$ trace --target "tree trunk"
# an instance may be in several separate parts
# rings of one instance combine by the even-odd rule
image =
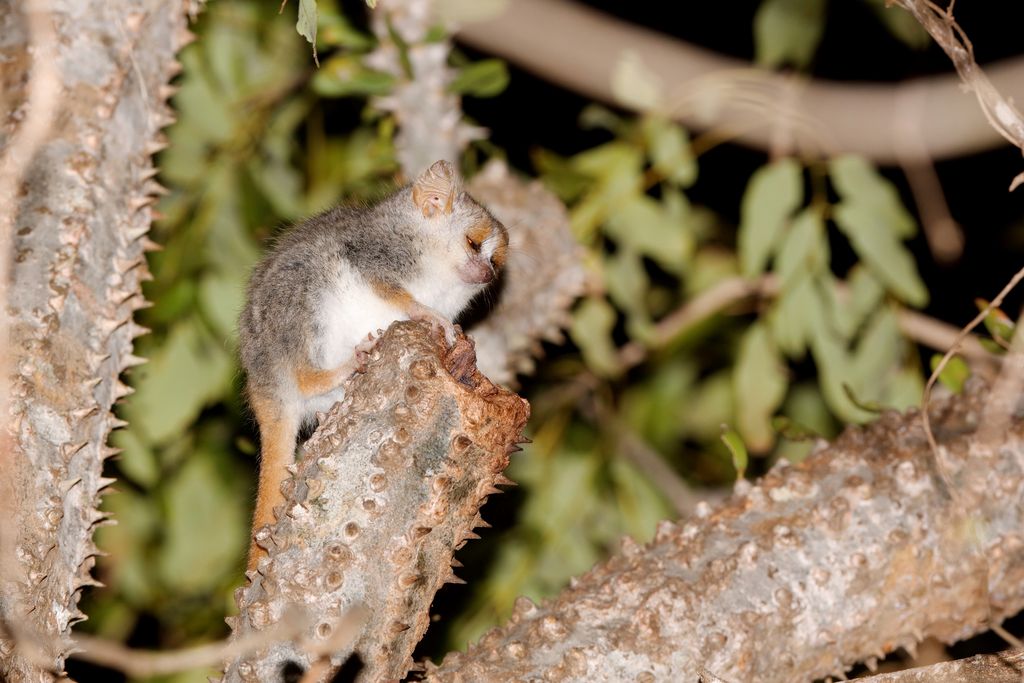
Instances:
[[[6,219],[14,225],[9,262],[10,284],[6,301],[10,415],[0,467],[2,526],[0,530],[0,616],[4,626],[0,643],[0,671],[8,681],[49,681],[62,672],[72,624],[86,617],[76,608],[82,587],[95,584],[90,574],[96,552],[91,533],[103,517],[97,508],[102,490],[112,481],[102,477],[103,461],[115,452],[107,446],[108,434],[120,424],[110,410],[115,401],[130,391],[117,376],[139,360],[132,356],[132,339],[145,331],[132,322],[132,313],[144,304],[139,284],[148,277],[144,254],[156,186],[150,156],[161,147],[159,129],[171,122],[166,84],[179,68],[173,55],[188,39],[184,3],[153,0],[52,0],[49,14],[56,40],[33,45],[24,9],[33,3],[0,2],[0,75],[5,114],[0,132],[4,153],[9,152],[28,119],[47,115],[26,106],[27,93],[39,71],[32,59],[55,61],[58,111],[18,185]]]

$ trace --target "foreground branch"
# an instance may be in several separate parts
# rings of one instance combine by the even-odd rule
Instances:
[[[977,387],[934,408],[935,431],[958,496],[956,505],[945,492],[916,412],[886,415],[867,428],[850,428],[836,443],[797,466],[779,466],[754,486],[741,481],[732,499],[713,510],[705,504],[684,527],[662,522],[652,543],[644,548],[626,539],[621,555],[593,568],[556,598],[539,607],[521,598],[509,623],[489,633],[465,654],[448,654],[440,668],[429,666],[429,680],[552,680],[556,681],[695,680],[701,668],[727,681],[794,681],[840,674],[861,659],[878,657],[931,636],[950,643],[985,629],[988,616],[997,621],[1024,608],[1024,426],[1019,419],[992,444],[981,444],[974,433],[988,395]]]
[[[321,652],[330,662],[314,680],[329,680],[329,674],[355,653],[364,668],[359,681],[400,680],[412,666],[411,653],[429,624],[429,605],[443,583],[457,580],[452,573],[453,551],[475,536],[471,529],[484,524],[477,511],[497,484],[510,483],[502,474],[530,411],[524,400],[493,385],[475,369],[471,342],[462,337],[449,352],[425,334],[426,326],[407,322],[393,324],[378,342],[364,374],[357,374],[346,387],[346,398],[329,413],[306,446],[295,478],[286,484],[287,500],[272,531],[256,539],[269,553],[249,575],[250,584],[236,594],[241,616],[230,621],[236,636],[272,627],[289,608],[309,611],[313,624],[297,641],[280,643],[229,664],[225,681],[275,682],[289,662],[303,670],[322,665]],[[323,647],[335,635],[340,617],[362,604],[368,613],[353,647]]]
[[[980,655],[955,661],[941,662],[933,665],[873,676],[862,680],[863,683],[1019,683],[1024,677],[1024,653],[1018,651],[987,655]]]
[[[149,276],[144,254],[155,194],[163,190],[150,179],[155,173],[149,157],[163,146],[158,131],[172,120],[166,104],[167,83],[180,69],[173,56],[189,38],[182,3],[143,3],[136,0],[54,0],[48,2],[54,37],[34,50],[36,59],[52,65],[59,108],[50,125],[31,132],[32,143],[19,150],[19,135],[47,116],[32,109],[41,99],[31,93],[42,70],[34,68],[27,27],[17,2],[0,2],[0,99],[8,105],[0,124],[0,144],[15,146],[3,152],[26,155],[12,196],[0,198],[12,254],[4,254],[9,281],[3,311],[10,316],[7,365],[13,374],[0,444],[0,559],[0,579],[0,679],[8,681],[48,681],[59,675],[71,646],[70,626],[86,617],[77,608],[81,590],[96,583],[91,576],[96,551],[91,533],[105,518],[98,508],[101,491],[113,481],[102,476],[103,460],[117,452],[105,444],[110,431],[122,423],[110,412],[114,402],[131,391],[117,379],[123,370],[142,361],[132,355],[132,340],[145,330],[132,322],[133,312],[145,304],[140,283]],[[13,172],[5,159],[3,173]]]
[[[473,47],[505,58],[564,87],[597,99],[616,102],[610,78],[625,51],[633,51],[666,87],[671,102],[685,104],[670,112],[685,124],[700,129],[716,128],[736,137],[737,141],[769,152],[777,137],[780,112],[797,148],[804,150],[860,153],[880,163],[897,164],[909,154],[920,153],[925,161],[965,155],[997,146],[1002,141],[973,103],[961,90],[959,79],[954,75],[921,78],[898,85],[836,83],[819,80],[803,80],[754,68],[747,62],[727,58],[565,0],[513,0],[495,19],[463,26],[457,37]],[[987,70],[995,87],[1017,101],[1024,101],[1024,59],[990,65]],[[913,121],[900,121],[901,99],[910,88],[922,102]],[[918,130],[920,144],[910,151],[893,144],[904,125]]]

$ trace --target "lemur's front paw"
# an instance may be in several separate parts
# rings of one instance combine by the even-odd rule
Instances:
[[[449,320],[431,308],[417,304],[409,313],[409,319],[416,321],[430,323],[433,332],[443,331],[444,337],[448,348],[454,346],[457,335],[456,326]]]

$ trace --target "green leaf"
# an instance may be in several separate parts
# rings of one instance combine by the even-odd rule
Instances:
[[[164,531],[166,539],[158,558],[159,573],[162,580],[175,594],[203,593],[216,587],[228,573],[234,571],[244,552],[248,523],[245,508],[244,488],[238,485],[237,475],[220,454],[198,451],[193,453],[167,485],[164,493],[167,519]]]
[[[866,400],[880,401],[883,396],[883,389],[885,381],[898,366],[906,348],[895,312],[891,306],[881,306],[869,321],[852,356],[850,368],[853,379],[849,383],[857,395]]]
[[[951,391],[956,394],[962,393],[965,382],[970,376],[970,368],[961,356],[953,355],[950,359],[939,375],[938,380]],[[942,354],[933,354],[930,360],[930,367],[933,373],[937,368],[942,358]]]
[[[334,47],[340,47],[356,51],[366,51],[373,47],[375,42],[372,37],[358,30],[353,25],[343,14],[333,10],[321,10],[319,14],[319,32],[318,37],[321,44]]]
[[[903,411],[913,407],[920,407],[924,391],[924,381],[919,368],[916,364],[913,366],[903,367],[893,372],[887,377],[882,398],[883,404],[888,408]]]
[[[697,164],[685,130],[677,124],[660,117],[649,116],[643,121],[642,129],[654,169],[670,182],[681,187],[690,187],[697,179]]]
[[[855,155],[845,155],[829,160],[829,173],[836,190],[844,203],[860,204],[863,211],[869,210],[876,215],[876,221],[892,232],[896,236],[905,240],[915,235],[917,227],[915,220],[903,205],[896,188],[865,159]]]
[[[531,153],[531,160],[538,171],[545,186],[567,203],[572,202],[596,182],[592,176],[577,171],[568,160],[550,151],[538,148]]]
[[[788,384],[788,378],[777,349],[764,323],[757,322],[748,329],[741,341],[733,376],[736,405],[736,422],[738,430],[754,452],[767,452],[774,443],[774,432],[771,427],[770,419],[783,400]]]
[[[119,430],[112,433],[110,437],[111,445],[123,451],[117,462],[119,468],[126,477],[135,483],[146,488],[152,487],[159,481],[160,473],[160,467],[156,455],[151,447],[143,441],[131,426],[127,429]]]
[[[776,261],[776,268],[783,291],[793,285],[797,279],[826,271],[830,260],[830,251],[823,219],[816,207],[807,207],[795,218],[781,245]]]
[[[748,184],[741,203],[741,214],[738,238],[738,250],[743,276],[754,277],[762,273],[782,234],[788,219],[803,201],[803,185],[800,166],[793,158],[785,158],[763,167],[756,171]]]
[[[306,38],[312,47],[312,51],[315,62],[319,65],[316,48],[317,22],[317,9],[316,0],[299,0],[298,17],[296,25],[296,29],[299,34]]]
[[[679,403],[678,418],[682,427],[681,436],[691,436],[702,441],[710,441],[717,437],[722,423],[731,420],[736,411],[736,401],[731,371],[723,370],[710,376],[698,385],[696,390]]]
[[[234,342],[238,317],[244,302],[244,282],[238,279],[234,279],[218,274],[211,273],[202,278],[199,288],[199,303],[205,315],[221,338]]]
[[[160,530],[160,521],[151,499],[130,490],[123,490],[103,498],[103,509],[117,521],[117,525],[103,525],[96,530],[96,544],[111,557],[103,561],[105,582],[128,602],[136,606],[149,606],[158,590],[152,578],[147,555],[150,545]]]
[[[832,306],[833,315],[832,319],[838,331],[847,339],[852,339],[857,331],[870,314],[877,310],[885,294],[884,287],[868,268],[858,264],[849,272],[848,285],[845,292],[839,292],[839,282],[833,278],[829,279],[824,291],[832,297],[830,302]]]
[[[984,325],[989,333],[995,340],[999,340],[1008,343],[1012,340],[1016,324],[1013,319],[1009,316],[1000,307],[993,307],[983,320]],[[984,311],[989,306],[989,302],[980,298],[975,298],[975,304],[980,312]]]
[[[139,436],[152,445],[159,445],[182,433],[206,405],[223,396],[230,385],[233,363],[223,344],[214,340],[200,330],[193,319],[185,319],[173,327],[164,345],[155,352],[150,362],[137,368],[132,375],[137,392],[125,406],[126,417],[138,430]]]
[[[597,228],[609,214],[641,194],[642,189],[643,167],[642,151],[631,145],[616,141],[586,151],[573,157],[570,161],[573,170],[597,179],[589,192],[571,211],[570,219],[574,233],[581,242],[588,243],[594,236]]]
[[[837,225],[850,241],[854,249],[877,278],[883,282],[892,293],[905,302],[916,307],[924,306],[928,300],[928,292],[918,272],[912,256],[889,227],[883,223],[878,214],[862,203],[844,202],[835,207],[834,217]]]
[[[628,249],[620,249],[617,253],[605,259],[605,283],[612,301],[628,314],[627,328],[633,338],[646,338],[651,322],[646,303],[646,297],[651,285],[640,255]]]
[[[799,68],[807,68],[823,35],[825,18],[824,0],[763,0],[754,18],[755,55],[757,63],[769,67],[791,64]]]
[[[928,47],[931,41],[929,35],[909,12],[895,6],[888,7],[885,0],[868,0],[869,5],[889,33],[912,49],[922,50]]]
[[[648,256],[666,270],[677,275],[682,275],[693,254],[694,240],[686,225],[673,218],[659,201],[646,195],[638,195],[611,211],[607,218],[606,233],[620,245]]]
[[[615,310],[604,298],[589,297],[580,304],[575,313],[570,330],[573,341],[580,347],[586,364],[598,374],[604,376],[615,376],[621,371],[616,353],[616,349],[610,336],[616,321]]]
[[[844,422],[863,422],[873,418],[873,414],[863,411],[849,399],[844,387],[855,380],[850,357],[845,348],[845,340],[837,336],[830,325],[817,324],[811,328],[810,346],[818,372],[819,385],[823,396],[830,409]],[[814,296],[815,308],[813,315],[817,321],[829,320],[830,308],[824,294],[818,293]]]
[[[609,109],[599,104],[592,103],[587,105],[582,109],[578,119],[579,125],[583,130],[603,129],[617,135],[621,134],[628,125],[624,121],[620,116]]]
[[[731,453],[732,458],[732,462],[737,473],[737,479],[742,479],[749,462],[749,457],[747,449],[741,436],[735,431],[723,424],[721,427],[721,440]]]
[[[448,89],[454,93],[478,97],[493,97],[505,90],[509,81],[509,74],[505,61],[498,59],[486,59],[471,64],[465,67],[458,72],[449,84]]]
[[[784,415],[777,415],[772,418],[771,422],[772,426],[780,436],[786,439],[794,441],[801,441],[814,440],[822,438],[820,434],[809,428]]]
[[[366,67],[358,56],[346,53],[333,56],[313,76],[311,82],[312,90],[323,97],[336,97],[378,95],[388,93],[393,87],[395,80],[392,75]]]
[[[815,319],[815,293],[814,280],[809,277],[798,278],[795,285],[783,290],[778,298],[768,321],[772,331],[772,336],[783,353],[792,358],[799,359],[803,357],[814,326],[822,324],[822,321]]]

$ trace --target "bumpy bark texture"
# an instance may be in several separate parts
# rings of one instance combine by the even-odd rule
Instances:
[[[317,658],[314,653],[329,641],[346,610],[361,604],[370,614],[353,646],[331,653],[336,668],[355,650],[364,665],[359,681],[399,680],[412,667],[411,652],[429,625],[429,606],[436,592],[452,576],[453,552],[475,535],[471,530],[483,524],[477,511],[498,484],[510,483],[502,474],[530,413],[526,401],[493,385],[475,369],[472,343],[463,336],[450,351],[420,323],[394,323],[378,341],[364,372],[353,376],[346,388],[346,398],[324,417],[321,426],[305,445],[296,476],[286,484],[287,499],[270,534],[257,539],[269,552],[236,596],[241,616],[229,620],[235,635],[268,628],[296,606],[306,610],[313,623],[304,637],[248,655],[228,665],[225,681],[276,682],[289,662],[306,670]]]
[[[444,159],[457,165],[462,151],[470,141],[484,137],[484,130],[463,122],[459,97],[448,90],[454,72],[446,65],[452,42],[445,36],[427,43],[427,33],[438,23],[433,0],[379,0],[372,18],[373,28],[380,46],[367,60],[370,65],[395,77],[397,82],[389,95],[373,100],[376,107],[393,113],[399,126],[395,146],[402,169],[408,179],[415,178],[437,160]]]
[[[929,451],[918,413],[888,414],[867,428],[855,428],[799,466],[778,467],[753,486],[744,484],[719,508],[698,507],[697,518],[681,527],[663,522],[650,546],[624,541],[622,554],[592,569],[556,598],[538,607],[521,598],[508,625],[490,632],[464,654],[448,654],[440,668],[428,666],[430,681],[645,681],[696,680],[701,667],[726,681],[799,681],[839,674],[861,659],[878,657],[930,635],[949,643],[983,630],[986,619],[1000,620],[1024,608],[1024,425],[1018,418],[996,443],[982,444],[974,433],[986,396],[976,389],[935,408],[932,416],[944,468]]]
[[[106,445],[109,432],[119,425],[110,406],[130,390],[117,378],[124,369],[141,361],[132,355],[132,339],[144,331],[132,322],[132,313],[144,304],[139,283],[148,277],[144,254],[151,217],[149,206],[162,188],[150,180],[155,173],[149,156],[162,146],[158,131],[170,122],[167,82],[176,71],[175,53],[190,36],[185,27],[185,4],[157,0],[55,0],[49,4],[58,42],[44,46],[45,58],[56,60],[60,77],[60,112],[22,183],[14,236],[9,300],[11,369],[10,417],[0,478],[4,481],[0,546],[3,553],[0,600],[4,639],[0,639],[0,679],[11,681],[47,681],[63,670],[71,626],[85,616],[76,608],[82,587],[95,584],[90,574],[96,552],[91,533],[103,517],[97,508],[101,491],[113,481],[102,477],[103,460],[116,452]],[[0,69],[5,107],[0,125],[0,145],[11,140],[24,116],[24,93],[29,80],[27,34],[17,2],[0,2]]]
[[[1017,683],[1024,679],[1024,652],[1017,651],[988,655],[980,655],[964,659],[915,668],[893,673],[883,674],[862,679],[862,683]]]
[[[561,343],[565,340],[562,330],[571,323],[571,306],[584,289],[583,250],[574,239],[564,204],[538,181],[527,183],[511,175],[503,162],[491,161],[470,183],[469,192],[509,228],[510,241],[509,256],[497,294],[497,304],[479,324],[472,326],[471,335],[476,342],[479,368],[493,381],[508,385],[513,383],[517,374],[531,374],[535,367],[535,359],[543,354],[542,341]]]

